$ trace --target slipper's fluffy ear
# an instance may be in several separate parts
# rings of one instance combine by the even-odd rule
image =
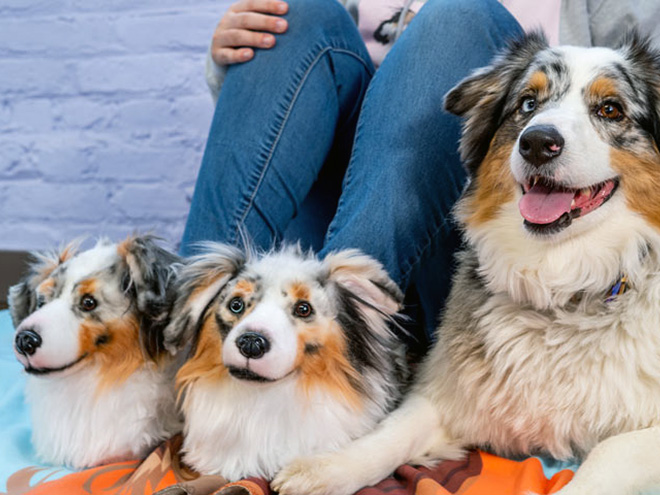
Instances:
[[[469,173],[473,175],[486,154],[491,140],[499,126],[506,99],[516,80],[522,76],[537,53],[549,46],[542,32],[533,32],[518,39],[514,40],[496,57],[491,65],[476,70],[447,93],[444,103],[446,111],[465,118],[460,146],[462,160]]]
[[[173,317],[165,332],[165,347],[173,354],[190,344],[194,345],[196,334],[209,308],[216,299],[222,289],[240,270],[246,262],[246,255],[237,248],[222,243],[203,243],[204,253],[189,259],[179,273],[177,287],[177,297],[173,312]]]
[[[323,261],[329,272],[328,279],[338,285],[342,290],[347,292],[365,309],[371,309],[385,315],[394,315],[400,310],[403,299],[403,295],[400,289],[391,279],[381,264],[374,259],[363,254],[357,250],[351,249],[328,254]]]
[[[130,237],[118,245],[117,250],[122,260],[123,269],[121,285],[126,294],[132,298],[140,320],[140,329],[144,349],[151,358],[155,358],[163,348],[163,330],[169,321],[171,312],[176,296],[176,272],[181,262],[180,258],[158,245],[155,237],[148,235],[138,235]]]
[[[337,305],[337,320],[347,340],[354,367],[360,372],[367,370],[381,375],[392,385],[391,396],[392,402],[398,400],[399,394],[398,384],[403,383],[407,374],[404,356],[404,347],[391,326],[397,326],[396,316],[402,305],[403,294],[378,261],[355,250],[345,250],[327,255],[323,261],[328,270],[328,276],[326,284],[335,288]]]
[[[79,242],[75,241],[58,251],[39,253],[31,253],[32,260],[29,264],[28,271],[24,277],[15,285],[10,287],[8,300],[10,312],[14,326],[17,327],[26,317],[37,309],[37,296],[36,292],[38,287],[43,283],[42,292],[46,293],[49,288],[52,288],[47,281],[58,266],[62,264],[75,255],[77,251]]]

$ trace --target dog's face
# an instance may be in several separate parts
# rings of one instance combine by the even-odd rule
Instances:
[[[149,358],[156,358],[162,345],[162,329],[166,322],[168,308],[173,302],[173,288],[172,266],[176,257],[159,248],[150,237],[134,237],[118,245],[100,241],[93,249],[78,253],[72,246],[55,255],[39,255],[26,278],[10,289],[10,307],[16,330],[14,345],[17,358],[29,373],[42,376],[75,372],[89,364],[99,364],[102,381],[109,383],[123,381]]]
[[[447,95],[446,108],[453,113],[466,117],[461,146],[462,155],[470,174],[471,181],[459,208],[459,215],[468,230],[477,229],[501,216],[507,205],[516,202],[519,214],[517,220],[524,229],[539,239],[561,241],[581,234],[602,223],[616,210],[626,209],[660,229],[660,196],[655,185],[660,183],[660,158],[657,145],[660,134],[660,55],[652,51],[644,41],[634,37],[620,49],[563,47],[550,49],[541,36],[531,35],[515,43],[489,67],[482,69],[462,82]]]
[[[379,340],[389,338],[385,319],[398,310],[402,295],[377,262],[354,252],[345,252],[328,256],[323,262],[292,248],[247,260],[241,252],[219,245],[182,270],[183,283],[175,319],[166,332],[166,342],[177,348],[191,342],[190,358],[180,371],[178,378],[179,385],[184,387],[200,379],[235,379],[247,383],[274,382],[296,374],[303,387],[326,386],[346,396],[352,394],[351,389],[359,384],[358,373],[364,366],[377,366],[369,349],[379,345]]]

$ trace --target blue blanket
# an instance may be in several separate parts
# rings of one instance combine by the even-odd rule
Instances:
[[[24,399],[25,376],[20,365],[14,356],[13,349],[13,325],[8,311],[0,311],[0,434],[3,444],[0,450],[0,492],[7,491],[7,481],[11,475],[20,469],[30,466],[38,466],[47,468],[35,476],[35,482],[47,476],[58,477],[71,472],[64,469],[46,466],[39,462],[30,441],[31,431],[29,416],[29,409]]]

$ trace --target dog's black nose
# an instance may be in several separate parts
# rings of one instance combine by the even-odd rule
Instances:
[[[31,329],[26,329],[18,332],[15,338],[15,346],[18,352],[26,356],[30,356],[34,354],[39,347],[41,346],[42,342],[41,336]]]
[[[236,344],[241,354],[247,358],[258,359],[270,350],[270,343],[263,335],[252,332],[247,332],[236,339]]]
[[[535,166],[540,166],[561,154],[564,144],[564,140],[562,136],[554,126],[544,125],[532,126],[525,130],[520,137],[519,144],[519,151],[523,158],[531,164]]]

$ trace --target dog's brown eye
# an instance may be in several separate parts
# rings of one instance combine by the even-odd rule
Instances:
[[[621,120],[623,117],[623,113],[621,108],[618,104],[609,102],[601,105],[598,110],[597,113],[598,116],[609,120]]]
[[[235,314],[239,314],[242,313],[245,307],[245,304],[242,298],[238,297],[235,297],[229,302],[228,307],[231,312]]]
[[[312,307],[307,301],[301,301],[296,304],[294,308],[294,312],[295,316],[302,318],[307,318],[312,315],[313,311]]]
[[[86,295],[83,295],[80,301],[80,308],[84,311],[88,312],[94,310],[97,306],[97,301],[93,296],[89,294],[84,294]]]

